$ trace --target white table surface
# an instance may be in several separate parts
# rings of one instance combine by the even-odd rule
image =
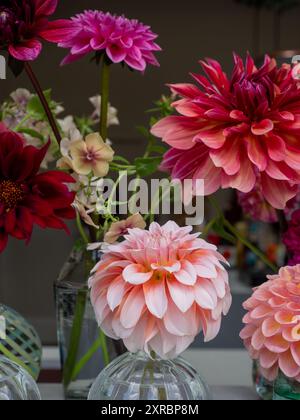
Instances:
[[[215,400],[257,400],[257,396],[252,387],[252,363],[246,351],[242,349],[190,349],[182,355],[197,370],[210,386],[213,396]],[[57,384],[39,384],[43,400],[63,400],[63,394],[61,385]],[[60,369],[58,349],[46,347],[43,354],[43,369]]]
[[[257,400],[258,398],[256,394],[252,388],[246,387],[215,386],[211,388],[214,400],[234,400],[232,401],[251,400]],[[63,393],[62,386],[57,384],[40,384],[39,386],[42,396],[42,400],[63,400]]]

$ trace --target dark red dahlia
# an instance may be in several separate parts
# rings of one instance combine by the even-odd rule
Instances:
[[[22,137],[14,132],[6,130],[1,126],[0,131],[0,253],[5,249],[9,236],[29,242],[35,224],[43,228],[63,229],[68,230],[63,220],[75,218],[75,212],[72,206],[75,194],[69,191],[67,184],[75,182],[71,176],[63,172],[53,171],[38,173],[42,162],[48,149],[49,145],[44,146],[41,150],[31,146],[26,146]]]
[[[31,61],[36,59],[41,52],[42,46],[39,38],[47,39],[49,33],[51,32],[53,39],[53,29],[55,29],[55,22],[50,25],[48,18],[54,13],[57,7],[58,0],[0,0],[0,49],[4,50],[8,50],[9,54],[19,61]]]

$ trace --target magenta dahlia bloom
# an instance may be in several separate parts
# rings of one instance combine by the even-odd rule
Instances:
[[[183,84],[171,85],[172,91],[180,95],[181,99],[173,104],[180,115],[165,118],[153,127],[152,133],[166,142],[171,148],[164,157],[163,168],[170,171],[175,179],[205,179],[205,195],[212,194],[220,188],[233,188],[248,194],[259,182],[263,198],[275,209],[284,209],[287,202],[296,195],[300,181],[300,91],[297,80],[293,78],[291,66],[285,65],[278,67],[276,61],[266,56],[264,64],[260,69],[256,68],[253,59],[248,55],[245,66],[241,58],[234,55],[235,67],[231,78],[229,79],[218,62],[211,60],[201,63],[207,77],[200,75],[192,75],[199,85]]]
[[[56,33],[56,39],[62,39],[61,37],[65,36],[67,29],[62,30],[62,21],[57,21],[50,24],[48,19],[55,11],[59,0],[2,0],[0,3],[0,50],[8,50],[9,54],[16,59],[22,61],[31,61],[36,59],[42,50],[42,46],[40,38],[47,39],[50,33],[53,40],[55,33],[55,28],[57,22],[59,24],[60,34]]]
[[[95,11],[87,10],[82,13],[77,15],[70,20],[61,22],[61,29],[70,30],[70,34],[57,44],[61,47],[70,49],[70,52],[61,64],[67,64],[77,60],[92,52],[102,53],[105,52],[109,59],[114,63],[125,63],[134,70],[145,71],[147,64],[159,66],[158,62],[153,53],[162,49],[153,41],[158,37],[152,32],[151,28],[135,20],[130,20],[122,16],[117,16],[99,11]],[[54,38],[53,42],[58,42]]]

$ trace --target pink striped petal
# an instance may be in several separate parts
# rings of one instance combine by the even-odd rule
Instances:
[[[187,286],[184,285],[178,282],[174,281],[170,280],[172,281],[168,281],[168,287],[171,297],[178,308],[181,312],[185,313],[190,309],[193,304],[195,300],[195,295],[193,287]]]
[[[123,326],[128,329],[134,327],[138,322],[140,318],[145,307],[145,302],[142,287],[137,287],[132,289],[123,305],[120,316],[120,321]]]
[[[295,361],[292,355],[290,350],[288,350],[288,351],[282,354],[280,354],[279,359],[279,366],[281,370],[286,376],[290,378],[294,378],[297,377],[300,373],[300,367]]]
[[[252,124],[251,130],[254,135],[260,136],[264,135],[268,133],[274,129],[274,124],[271,120],[267,119],[263,120],[261,122]]]

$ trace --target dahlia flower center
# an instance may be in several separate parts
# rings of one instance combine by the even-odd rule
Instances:
[[[10,210],[15,208],[19,201],[21,201],[24,197],[24,191],[22,185],[19,184],[15,182],[8,180],[2,180],[4,181],[0,181],[0,203],[4,204],[6,211],[10,211]]]

